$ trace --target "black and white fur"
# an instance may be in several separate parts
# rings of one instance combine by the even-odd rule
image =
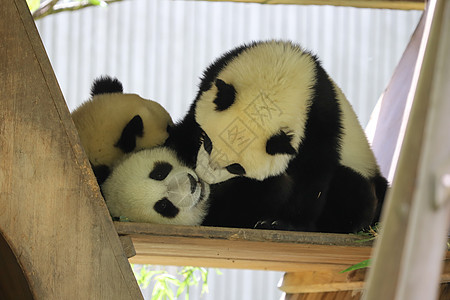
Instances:
[[[103,182],[109,174],[111,169],[115,162],[122,158],[125,154],[163,144],[168,136],[167,127],[173,125],[170,115],[159,103],[151,100],[144,99],[135,94],[124,94],[122,83],[116,79],[106,76],[95,80],[91,89],[91,99],[85,102],[72,112],[72,118],[78,131],[82,145],[87,155],[99,183]]]
[[[186,117],[171,130],[166,144],[174,148],[186,163],[195,168],[198,175],[212,185],[213,197],[209,213],[203,224],[217,226],[257,227],[267,228],[337,232],[353,232],[369,225],[377,219],[387,186],[386,180],[381,176],[373,153],[355,113],[342,92],[327,74],[316,57],[292,42],[268,41],[244,45],[226,53],[207,68],[200,84],[199,91]]]
[[[111,214],[114,218],[126,217],[131,221],[164,224],[189,225],[200,225],[207,213],[209,192],[209,185],[200,180],[192,169],[187,167],[179,161],[173,150],[163,147],[157,147],[150,149],[145,149],[129,155],[116,165],[111,174],[102,185],[102,189],[106,203]]]

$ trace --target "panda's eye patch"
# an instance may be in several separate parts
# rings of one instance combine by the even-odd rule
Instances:
[[[245,175],[246,171],[245,170],[240,164],[236,163],[232,164],[231,164],[226,167],[227,171],[232,174],[239,175]]]
[[[173,218],[177,216],[179,212],[179,209],[175,206],[174,206],[172,202],[166,198],[163,198],[155,203],[154,206],[154,210],[163,216],[169,218]]]
[[[211,155],[212,149],[213,147],[212,142],[209,137],[205,132],[203,132],[204,148],[206,152],[207,150],[207,153]]]
[[[168,176],[172,169],[173,168],[172,165],[166,162],[156,162],[153,169],[149,175],[150,178],[156,180],[161,181],[165,179]]]

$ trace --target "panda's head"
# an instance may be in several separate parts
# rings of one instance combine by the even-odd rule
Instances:
[[[81,143],[92,165],[97,178],[100,184],[106,178],[112,166],[127,153],[164,144],[168,136],[167,128],[173,124],[169,113],[159,104],[155,101],[144,99],[135,94],[123,94],[122,84],[116,79],[109,77],[102,77],[94,81],[91,92],[92,98],[84,103],[72,112],[72,117],[80,137]]]
[[[102,191],[109,210],[113,217],[125,217],[132,221],[165,224],[192,225],[200,225],[207,212],[208,207],[209,185],[200,180],[193,170],[182,164],[172,150],[164,147],[156,147],[151,149],[146,149],[129,155],[117,165],[102,186]]]
[[[208,183],[220,182],[235,176],[245,176],[259,180],[280,174],[285,171],[291,159],[295,156],[304,137],[305,126],[315,83],[316,63],[313,56],[296,45],[288,42],[271,41],[256,43],[238,48],[240,51],[231,51],[211,65],[205,72],[195,104],[195,119],[204,133],[201,146],[197,157],[196,172]]]

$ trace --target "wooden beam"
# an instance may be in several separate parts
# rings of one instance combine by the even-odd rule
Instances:
[[[238,2],[249,3],[272,4],[304,5],[321,5],[344,6],[362,8],[396,9],[405,10],[423,10],[425,7],[425,0],[207,0],[205,1],[218,2]]]
[[[136,252],[132,241],[130,237],[128,236],[119,236],[124,252],[127,258],[130,258],[136,255]]]
[[[349,272],[341,273],[342,270],[329,268],[328,270],[307,270],[298,272],[286,273],[281,282],[279,288],[283,291],[289,294],[316,293],[333,292],[351,290],[363,290],[366,276],[368,268],[356,270]],[[450,260],[446,259],[444,262],[444,266],[439,283],[445,285],[450,282]]]
[[[361,243],[362,237],[348,234],[327,234],[281,231],[228,228],[220,228],[201,226],[176,226],[123,222],[114,222],[119,234],[128,236],[132,239],[137,255],[129,260],[134,263],[141,263],[175,265],[189,265],[211,267],[237,268],[288,271],[323,270],[342,270],[353,264],[360,262],[370,257],[371,249],[371,242]]]
[[[88,161],[83,151],[74,125],[25,0],[2,1],[0,16],[0,127],[0,230],[17,258],[29,283],[34,299],[143,299],[97,185]]]
[[[284,300],[360,300],[362,297],[362,291],[358,290],[351,290],[347,291],[324,292],[310,293],[287,294],[284,296]],[[438,300],[446,300],[450,299],[450,283],[445,283],[440,286],[439,291],[439,295]]]
[[[286,294],[285,298],[283,299],[288,300],[359,300],[361,296],[362,291],[337,291],[335,292],[324,292],[314,293],[292,294]]]
[[[286,273],[284,276],[279,288],[284,292],[290,294],[328,292],[354,290],[362,290],[364,285],[364,280],[366,272],[366,269],[355,270],[347,273],[341,273],[342,270],[333,270],[318,270]]]

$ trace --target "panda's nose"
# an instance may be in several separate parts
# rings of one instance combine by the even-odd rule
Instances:
[[[187,175],[189,179],[191,187],[191,194],[193,194],[196,190],[197,186],[197,182],[195,178],[190,174],[188,173]]]

